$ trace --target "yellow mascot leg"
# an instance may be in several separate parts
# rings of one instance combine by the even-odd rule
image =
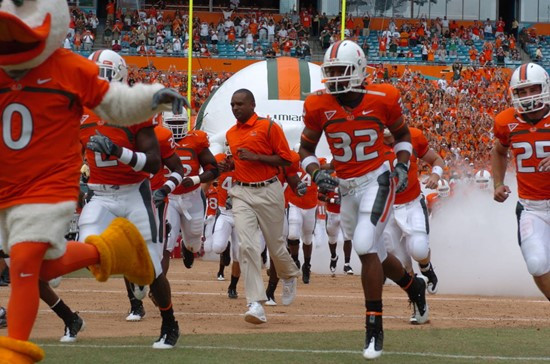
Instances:
[[[151,284],[155,277],[154,269],[146,243],[137,228],[129,221],[123,218],[115,218],[106,230],[101,235],[92,235],[86,238],[85,243],[90,244],[96,247],[100,256],[100,264],[89,266],[89,268],[97,280],[103,282],[107,280],[111,274],[121,274],[127,277],[129,281],[139,285],[147,285]]]
[[[41,361],[45,355],[43,350],[35,344],[29,341],[24,341],[6,337],[0,337],[0,364],[32,364]]]

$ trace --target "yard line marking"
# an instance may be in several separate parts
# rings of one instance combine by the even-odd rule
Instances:
[[[361,355],[361,351],[357,350],[330,350],[308,349],[272,348],[249,348],[229,346],[205,346],[183,345],[177,345],[174,349],[211,350],[231,350],[236,351],[259,352],[301,353],[324,354],[342,354]],[[469,355],[436,353],[412,352],[398,352],[384,351],[384,355],[429,357],[453,359],[480,360],[485,360],[489,361],[496,360],[525,361],[550,361],[550,357],[515,357],[505,356],[483,355]],[[92,348],[112,349],[139,348],[151,348],[151,345],[106,345],[84,344],[42,344],[38,342],[37,344],[43,347]]]
[[[491,317],[451,317],[435,316],[431,315],[431,321],[462,321],[466,320],[486,322],[496,321],[500,322],[504,321],[519,322],[550,322],[550,318],[542,318],[536,317],[532,318],[528,317],[523,318]],[[365,316],[360,314],[356,315],[350,314],[303,314],[283,313],[269,312],[269,317],[287,317],[330,318],[362,318]],[[207,316],[216,317],[241,317],[245,315],[234,312],[185,312],[177,311],[173,313],[177,316],[199,316],[203,317]],[[102,310],[79,310],[79,313],[106,315],[117,315],[124,311]],[[408,321],[411,317],[409,316],[384,315],[384,319],[391,319]],[[38,310],[42,314],[52,314],[54,313],[51,309]]]
[[[539,303],[548,304],[548,300],[536,299],[526,299],[521,297],[515,298],[480,298],[458,297],[433,297],[429,296],[428,302],[434,302],[441,301],[445,302],[449,301],[486,302],[497,302],[502,303],[517,302],[519,301],[523,303]],[[354,299],[359,299],[365,297],[361,294],[353,295],[330,295],[308,294],[299,294],[298,292],[297,297],[309,298]],[[93,293],[118,293],[127,295],[127,292],[122,290],[93,290],[83,289],[56,289],[56,291],[61,292],[84,293],[88,292]],[[226,296],[228,292],[208,292],[186,291],[172,291],[172,295],[213,295]],[[387,293],[384,296],[384,300],[396,300],[403,301],[409,299],[405,295],[399,296],[392,296]],[[176,280],[168,280],[171,282],[177,282],[188,283],[199,282],[228,283],[224,281],[198,281]]]

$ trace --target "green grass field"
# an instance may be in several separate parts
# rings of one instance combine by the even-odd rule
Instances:
[[[133,363],[310,363],[355,363],[363,361],[361,351],[364,341],[364,333],[355,331],[339,332],[301,333],[206,335],[187,335],[181,337],[176,349],[164,351],[152,350],[151,345],[155,338],[145,337],[90,339],[81,340],[73,345],[62,345],[56,340],[40,340],[36,342],[46,350],[46,359],[43,363]],[[550,362],[550,329],[523,328],[449,329],[412,328],[408,330],[385,330],[384,356],[375,362],[384,363],[533,363]]]

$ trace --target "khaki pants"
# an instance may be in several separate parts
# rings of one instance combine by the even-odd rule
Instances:
[[[261,270],[261,247],[257,232],[259,227],[265,239],[268,251],[280,278],[285,279],[299,276],[300,271],[296,266],[286,248],[286,242],[283,237],[283,227],[285,215],[284,210],[284,196],[282,186],[278,181],[263,187],[257,188],[235,185],[229,192],[233,199],[233,211],[237,236],[240,243],[240,261],[241,271],[244,277],[244,281],[247,303],[258,301],[262,302],[267,300]]]

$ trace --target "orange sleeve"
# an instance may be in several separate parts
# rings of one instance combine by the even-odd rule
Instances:
[[[427,139],[423,133],[422,132],[422,131],[416,128],[410,128],[413,147],[416,153],[418,158],[421,158],[428,152],[429,148],[429,144]]]
[[[77,77],[75,84],[79,86],[77,90],[80,101],[83,106],[93,109],[99,105],[102,101],[109,88],[109,83],[105,80],[99,79],[99,68],[95,63],[77,55],[77,57],[82,59],[79,63],[80,72],[74,72],[72,77]]]
[[[201,151],[205,149],[210,147],[209,139],[207,134],[203,131],[197,130],[199,131],[196,131],[199,138],[198,139],[198,146],[197,150]]]
[[[509,132],[507,126],[506,118],[509,113],[505,110],[497,115],[494,122],[494,126],[493,131],[495,136],[500,142],[504,146],[509,146]]]
[[[386,89],[387,99],[386,97],[387,103],[386,105],[387,109],[387,118],[388,126],[393,125],[396,121],[402,117],[402,106],[403,106],[399,90],[393,86],[387,85]]]
[[[156,127],[155,130],[157,133],[157,138],[159,142],[160,148],[161,158],[166,159],[172,156],[175,152],[175,145],[173,142],[173,136],[171,131],[165,128],[161,127]]]
[[[323,132],[322,127],[320,124],[320,119],[317,112],[314,104],[315,102],[315,96],[310,96],[305,99],[304,105],[304,122],[306,127],[310,129],[319,132]]]
[[[274,154],[278,155],[283,159],[287,161],[292,161],[291,152],[286,138],[282,129],[275,123],[273,123],[270,130],[269,136],[271,144],[273,149]]]

